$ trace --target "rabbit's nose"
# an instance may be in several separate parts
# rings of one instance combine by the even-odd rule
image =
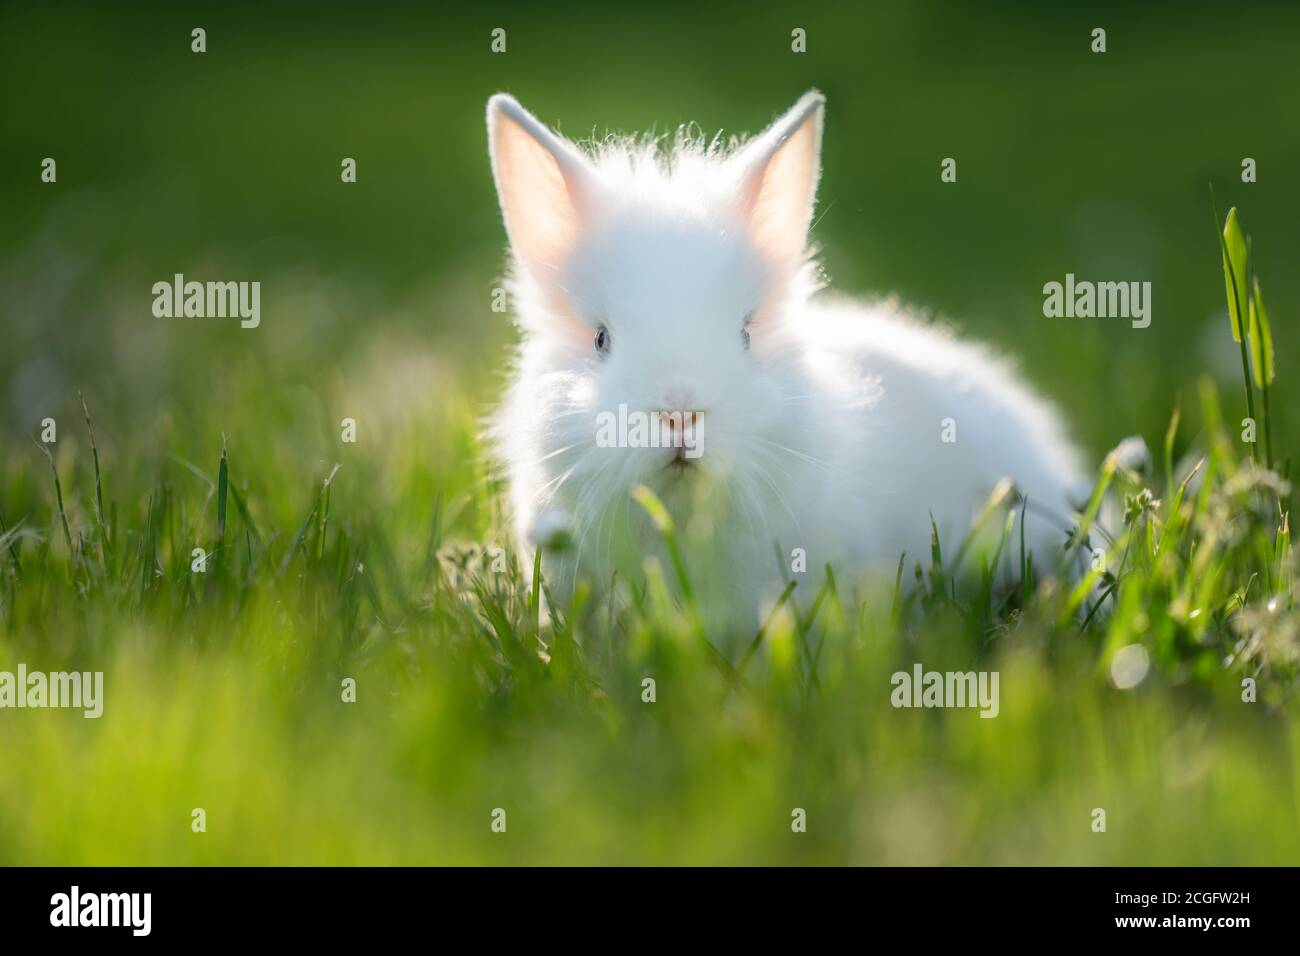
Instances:
[[[686,412],[695,410],[695,397],[692,389],[682,385],[675,385],[667,389],[664,394],[665,402],[667,410]]]

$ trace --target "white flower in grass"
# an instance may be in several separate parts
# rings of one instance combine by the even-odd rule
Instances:
[[[561,509],[545,509],[535,521],[529,535],[532,545],[545,551],[564,551],[572,545],[572,523],[569,515]]]

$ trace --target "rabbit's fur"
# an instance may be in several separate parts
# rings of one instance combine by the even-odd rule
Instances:
[[[757,138],[739,143],[706,142],[680,131],[672,144],[613,137],[584,151],[548,130],[507,94],[490,98],[487,115],[492,166],[513,256],[509,286],[522,339],[507,396],[493,422],[493,442],[505,466],[520,549],[529,568],[535,544],[567,538],[567,548],[544,556],[544,575],[553,596],[562,600],[579,571],[599,587],[614,574],[639,578],[643,555],[661,553],[659,535],[629,493],[639,483],[656,491],[674,518],[701,607],[709,617],[738,630],[753,629],[763,600],[803,560],[810,576],[831,563],[841,578],[879,567],[892,574],[901,557],[929,561],[932,517],[950,554],[1003,477],[1028,499],[1024,533],[1038,569],[1055,569],[1072,523],[1072,503],[1088,485],[1058,416],[996,357],[888,304],[864,305],[822,294],[808,240],[819,174],[824,98],[812,90]],[[675,448],[597,446],[597,416],[622,404],[631,410],[700,412],[703,455],[681,468]],[[1019,565],[1019,528],[1003,556],[1004,574]]]

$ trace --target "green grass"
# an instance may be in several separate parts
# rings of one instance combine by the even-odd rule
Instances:
[[[829,8],[808,18],[809,56],[791,57],[784,13],[691,8],[690,19],[607,10],[577,18],[503,6],[512,53],[494,60],[477,41],[497,22],[412,8],[388,14],[249,15],[229,4],[199,11],[5,11],[0,81],[25,93],[5,109],[0,249],[0,668],[104,670],[105,714],[0,710],[0,863],[1294,863],[1300,856],[1297,580],[1284,485],[1300,441],[1294,315],[1299,299],[1295,125],[1277,122],[1275,89],[1286,89],[1296,15],[1279,6],[1244,17],[1205,4],[1179,13],[1104,10],[1112,52],[1085,54],[1093,13],[902,4]],[[1021,553],[1018,517],[991,510],[989,546],[944,540],[888,580],[856,580],[846,568],[795,575],[759,633],[710,635],[696,610],[709,600],[683,541],[615,606],[584,591],[553,621],[523,580],[507,534],[500,488],[476,438],[511,332],[489,306],[503,240],[486,165],[482,107],[501,88],[570,132],[697,119],[705,129],[754,129],[814,83],[830,97],[818,238],[840,292],[897,291],[1019,357],[1028,377],[1061,404],[1128,521],[1106,551],[1105,569],[1071,590]],[[174,272],[264,281],[264,323],[256,330],[152,319],[149,284]],[[1148,330],[1043,319],[1040,287],[1067,272],[1155,283],[1154,321]],[[997,669],[1002,713],[893,709],[890,675],[919,661],[931,670]],[[1204,204],[1209,180],[1255,231],[1241,273],[1262,276],[1269,311],[1238,301],[1242,343],[1234,343]],[[1146,435],[1155,465],[1132,475],[1105,451],[1130,432]],[[1111,681],[1117,653],[1143,647],[1151,670],[1130,690]],[[992,587],[995,554],[1029,571],[1014,594]],[[184,43],[195,15],[208,21],[211,53],[196,60]],[[1248,402],[1262,418],[1258,444],[1239,441]],[[337,184],[338,158],[359,157],[356,189]],[[1259,184],[1235,181],[1242,153],[1259,158]],[[939,185],[938,158],[959,157],[959,184]],[[59,157],[58,188],[36,181],[44,155]],[[1276,345],[1276,379],[1264,374],[1267,319]],[[45,416],[57,420],[57,442],[32,443]],[[1094,588],[1114,595],[1109,611],[1090,611]],[[358,420],[357,443],[340,441],[342,418]],[[807,833],[791,833],[792,809],[807,810]],[[207,810],[207,832],[190,831],[195,807]],[[507,810],[507,832],[491,832],[493,809]],[[1244,677],[1257,680],[1258,701],[1242,702]]]
[[[83,431],[63,431],[47,466],[36,448],[4,462],[0,559],[0,668],[104,670],[105,716],[9,710],[0,723],[0,863],[470,863],[474,862],[1287,863],[1300,853],[1300,725],[1295,721],[1297,581],[1277,481],[1219,426],[1198,437],[1200,461],[1151,484],[1109,457],[1101,469],[1101,487],[1126,500],[1126,524],[1100,568],[1072,590],[1034,573],[1021,591],[1001,595],[990,583],[996,555],[938,542],[910,588],[897,581],[858,581],[828,573],[796,576],[744,654],[728,658],[699,622],[690,561],[661,505],[641,489],[634,494],[667,537],[670,568],[652,562],[620,603],[592,599],[584,586],[549,619],[511,557],[497,572],[486,550],[504,544],[498,491],[474,443],[475,418],[439,394],[417,409],[362,423],[354,446],[330,428],[294,436],[295,455],[317,467],[283,466],[285,439],[222,443],[223,408],[198,408],[185,428],[152,443],[85,415]],[[1001,675],[1001,714],[893,709],[889,675],[920,660],[930,670],[996,669]],[[1134,689],[1118,689],[1107,677],[1117,651],[1142,646],[1152,670]],[[268,402],[257,409],[267,431],[285,427],[297,410]],[[1099,580],[1114,592],[1114,608],[1079,621]],[[93,436],[113,433],[123,470],[101,465]],[[1014,561],[1016,514],[1011,507],[996,552]],[[1223,418],[1214,386],[1201,392],[1205,421]],[[1242,702],[1244,676],[1258,681],[1258,702]],[[793,808],[807,811],[808,832],[790,831]],[[190,832],[194,807],[207,811],[207,832]],[[1095,807],[1107,810],[1107,833],[1091,831]],[[507,810],[505,834],[489,829],[495,808]],[[192,570],[194,547],[211,555],[202,573]],[[343,701],[343,678],[356,680],[356,703]]]

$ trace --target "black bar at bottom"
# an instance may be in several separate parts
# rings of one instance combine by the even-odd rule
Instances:
[[[665,933],[690,930],[693,940],[769,940],[772,931],[840,931],[862,940],[924,929],[925,939],[1041,940],[1046,937],[1184,940],[1194,935],[1227,943],[1285,932],[1292,924],[1297,883],[1295,869],[1119,869],[1095,868],[991,869],[575,869],[35,868],[0,870],[0,923],[5,941],[71,939],[90,945],[109,940],[222,943],[261,940],[335,945],[446,930],[484,931],[494,941],[513,934],[524,940],[588,938],[598,931],[666,939]]]

